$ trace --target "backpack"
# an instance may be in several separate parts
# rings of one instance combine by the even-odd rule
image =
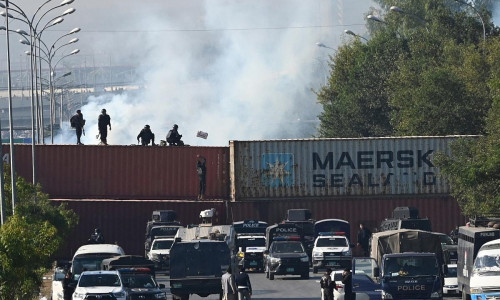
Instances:
[[[78,124],[78,115],[75,115],[70,118],[70,123],[72,128],[76,128]]]
[[[169,130],[169,132],[167,134],[166,138],[167,142],[171,142],[172,140],[172,136],[173,130]]]

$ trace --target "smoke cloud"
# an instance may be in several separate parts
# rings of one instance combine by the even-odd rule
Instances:
[[[159,14],[136,20],[136,24],[126,23],[127,28],[197,28],[202,30],[151,30],[140,35],[119,33],[112,42],[124,46],[117,54],[139,57],[144,86],[139,91],[105,95],[90,98],[88,104],[81,108],[86,120],[86,136],[81,140],[86,144],[97,144],[97,119],[101,109],[105,108],[111,117],[112,129],[108,136],[108,144],[135,144],[137,134],[148,123],[156,136],[156,143],[163,139],[174,124],[178,124],[185,143],[192,145],[227,145],[229,140],[300,138],[312,137],[316,133],[317,117],[321,108],[316,102],[316,97],[312,89],[318,89],[327,74],[328,49],[319,48],[314,44],[331,36],[330,28],[314,28],[322,8],[307,1],[197,1],[202,6],[192,7],[176,7],[165,15]],[[76,143],[75,134],[68,129],[60,136],[55,138],[55,142]],[[204,140],[196,137],[198,130],[208,132],[208,139]],[[94,44],[100,48],[111,42],[96,39]],[[318,67],[317,56],[322,56],[324,66]]]

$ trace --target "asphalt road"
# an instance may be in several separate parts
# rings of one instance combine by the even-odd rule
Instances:
[[[320,300],[320,294],[319,281],[322,274],[316,274],[310,273],[310,279],[304,280],[299,278],[301,276],[276,276],[274,281],[266,279],[264,273],[255,273],[249,272],[250,278],[252,284],[253,292],[252,299],[257,299],[268,300],[272,299],[309,300]],[[196,300],[213,300],[217,300],[219,299],[218,295],[211,295],[207,297],[200,297],[197,295],[192,295],[189,299]],[[168,290],[169,285],[168,275],[157,274],[157,279],[159,283],[164,283]],[[447,297],[443,299],[458,299],[461,297],[457,296],[455,297]],[[172,299],[170,293],[168,293],[168,299]]]

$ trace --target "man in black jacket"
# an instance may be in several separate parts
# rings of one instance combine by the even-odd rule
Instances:
[[[75,115],[72,116],[70,120],[71,126],[73,129],[74,127],[76,131],[77,141],[77,145],[83,145],[83,143],[81,143],[81,137],[83,132],[84,134],[84,129],[85,121],[83,118],[83,113],[82,115],[81,110],[77,110]]]
[[[149,125],[144,125],[146,126],[142,129],[137,137],[137,139],[138,143],[140,138],[142,146],[146,146],[149,145],[150,141],[152,141],[152,146],[155,146],[155,141],[154,143],[155,136],[152,132]]]
[[[250,300],[251,298],[252,293],[252,289],[250,281],[248,274],[244,272],[244,268],[245,267],[241,266],[239,267],[239,271],[235,276],[235,283],[238,293],[238,299],[241,300]]]
[[[334,280],[333,281],[331,277],[332,269],[328,267],[325,273],[321,278],[320,281],[320,285],[322,289],[323,300],[333,300],[334,298],[334,289],[336,289],[336,286]]]
[[[352,288],[352,274],[349,268],[345,268],[342,274],[342,282],[344,285],[344,294],[345,292],[344,299],[347,300],[354,300],[355,298],[355,293],[353,293]]]
[[[111,132],[110,116],[106,113],[106,109],[102,109],[101,114],[98,118],[98,126],[100,138],[101,142],[99,143],[103,145],[108,145],[107,142],[107,129],[109,125],[109,129]]]

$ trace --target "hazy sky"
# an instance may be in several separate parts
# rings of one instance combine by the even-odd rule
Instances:
[[[82,110],[87,121],[84,143],[95,144],[97,116],[102,108],[106,108],[112,119],[113,129],[108,138],[109,144],[134,144],[138,133],[145,124],[150,124],[158,142],[176,122],[186,143],[193,145],[227,145],[229,140],[308,138],[316,134],[317,117],[321,110],[313,90],[319,89],[328,75],[328,57],[334,50],[315,46],[320,42],[334,49],[349,37],[342,32],[347,28],[360,35],[366,35],[364,15],[375,4],[369,0],[167,0],[75,0],[72,4],[53,10],[40,22],[40,26],[70,7],[76,8],[76,12],[65,17],[65,21],[46,30],[41,38],[49,45],[74,28],[81,27],[81,32],[61,39],[57,45],[61,45],[74,37],[81,39],[78,43],[61,48],[58,53],[63,55],[78,47],[82,51],[77,55],[65,58],[62,72],[70,71],[72,67],[98,65],[132,65],[138,67],[146,88],[144,92],[137,94],[110,95],[93,98]],[[30,17],[45,0],[16,0],[16,2]],[[13,64],[25,58],[24,50],[15,37],[12,48]],[[66,131],[63,138],[58,138],[55,142],[74,143],[74,132]],[[197,130],[208,132],[208,139],[204,140],[196,137]],[[59,4],[59,0],[54,0],[42,8],[42,12]],[[10,29],[27,28],[15,20]],[[5,47],[5,37],[0,42],[1,56]],[[0,58],[0,69],[5,69],[5,61]]]

